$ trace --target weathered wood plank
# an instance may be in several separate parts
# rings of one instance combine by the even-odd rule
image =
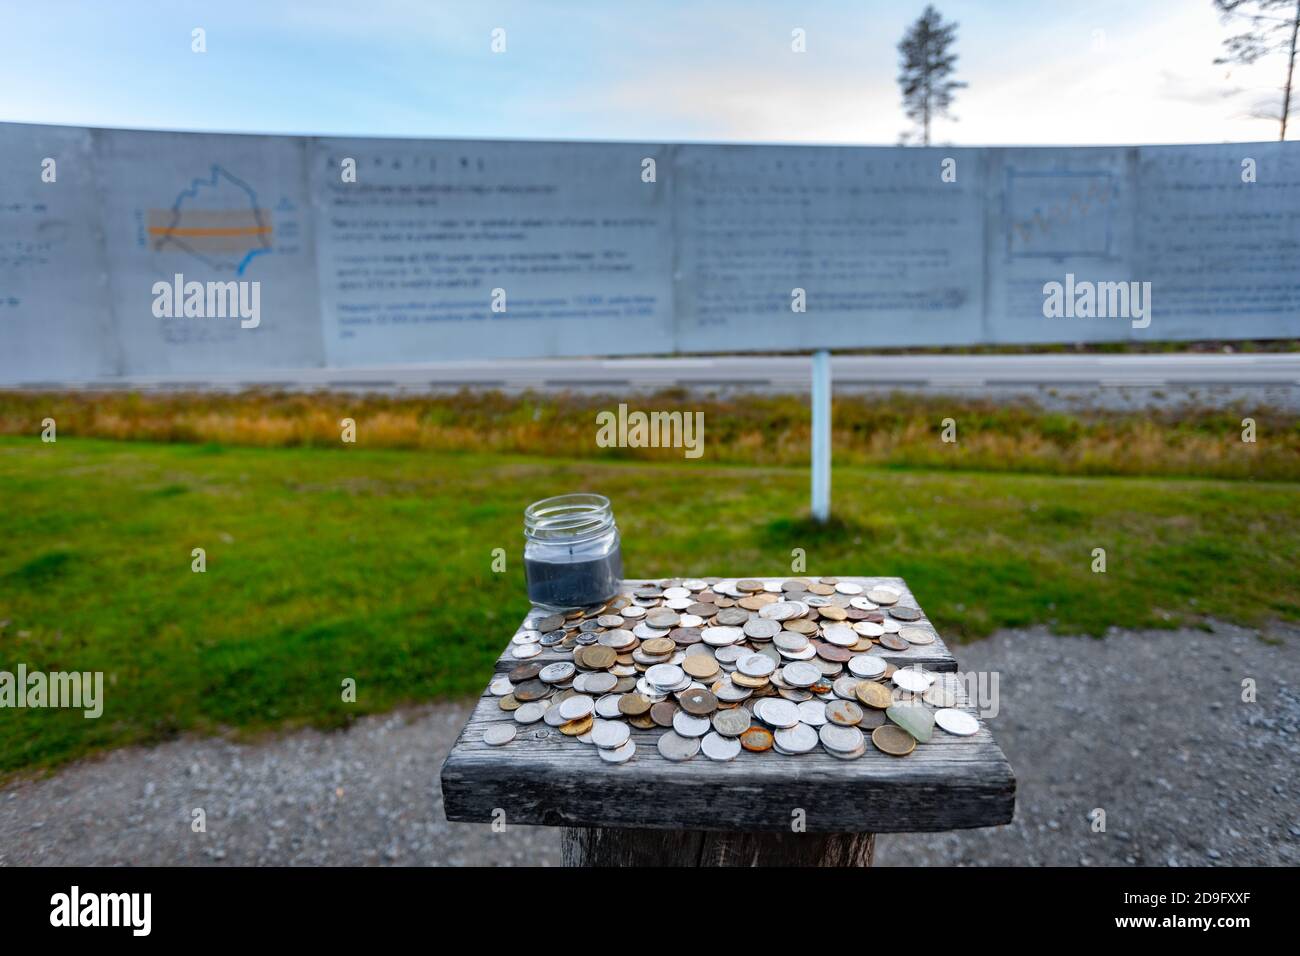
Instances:
[[[829,867],[871,866],[874,854],[874,834],[856,834],[767,833],[651,830],[623,828],[565,828],[562,832],[562,861],[567,866],[626,867],[697,866],[821,866]]]
[[[486,690],[442,769],[444,806],[449,820],[487,822],[499,808],[509,823],[572,827],[789,834],[797,812],[808,834],[934,831],[1003,824],[1012,820],[1016,784],[1009,764],[984,725],[972,737],[953,737],[936,728],[934,738],[903,759],[887,756],[868,746],[866,755],[844,762],[820,750],[799,756],[743,752],[733,762],[715,763],[701,755],[681,764],[662,759],[655,746],[661,730],[632,730],[638,753],[627,765],[601,762],[595,748],[541,725],[517,726],[518,738],[500,749],[483,744],[483,732],[493,721],[515,721]],[[955,671],[956,663],[941,642],[926,647],[933,657],[918,661],[899,653],[897,663],[919,663],[932,671]],[[864,583],[886,583],[903,590],[906,603],[919,607],[900,578],[843,578]],[[973,713],[955,677],[949,676],[959,692],[959,706]],[[502,670],[520,662],[506,657]],[[554,658],[570,659],[566,651]]]

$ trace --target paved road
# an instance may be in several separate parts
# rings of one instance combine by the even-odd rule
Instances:
[[[1012,631],[953,649],[963,669],[1000,673],[1000,711],[991,724],[1018,777],[1016,818],[1010,826],[941,834],[891,834],[878,839],[877,862],[883,865],[1299,865],[1300,839],[1295,797],[1300,790],[1300,628],[1279,626],[1264,634],[1218,622],[1210,630],[1114,631],[1103,640],[1052,636],[1041,629]],[[50,778],[17,782],[0,791],[0,864],[309,864],[558,864],[558,837],[554,829],[447,823],[437,782],[440,765],[467,717],[470,704],[456,701],[362,719],[346,732],[297,731],[254,744],[187,738],[148,748],[127,748],[70,766]],[[1242,702],[1242,679],[1250,677],[1259,685],[1255,703]],[[1106,830],[1095,833],[1089,815],[1099,808],[1106,812]],[[195,807],[205,810],[206,832],[191,827]]]
[[[1101,401],[1151,402],[1158,391],[1182,396],[1191,391],[1212,402],[1241,396],[1266,397],[1285,404],[1300,403],[1300,353],[1238,354],[1179,353],[1152,355],[936,355],[838,356],[833,359],[834,388],[838,392],[889,390],[950,391],[997,395],[1060,392]],[[135,378],[121,384],[150,388],[202,387],[224,389],[260,386],[426,392],[466,387],[517,390],[623,392],[678,387],[706,390],[738,390],[777,393],[808,391],[811,365],[807,356],[736,356],[730,357],[520,360],[465,362],[362,369],[277,370],[195,380],[168,378]]]

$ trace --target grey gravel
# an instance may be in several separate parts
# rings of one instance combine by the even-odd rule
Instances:
[[[889,834],[878,838],[877,865],[1294,865],[1300,861],[1300,686],[1300,629],[1278,625],[1263,633],[1214,622],[1212,631],[1113,632],[1104,639],[1056,637],[1040,629],[1008,631],[954,650],[963,669],[999,672],[1000,714],[990,722],[1019,777],[1017,814],[1010,826],[941,834]],[[15,781],[0,792],[0,864],[558,865],[558,832],[545,828],[448,823],[443,816],[437,779],[442,761],[465,721],[470,705],[462,700],[360,719],[346,732],[297,731],[251,745],[212,738],[186,738],[150,748],[129,747],[69,766],[51,777]],[[1258,701],[1242,703],[1241,681],[1248,676],[1257,681]],[[1098,807],[1106,812],[1106,832],[1093,832],[1090,814]],[[206,811],[206,833],[191,828],[195,808]]]

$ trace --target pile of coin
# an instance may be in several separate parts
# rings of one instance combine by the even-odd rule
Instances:
[[[676,580],[638,587],[599,606],[558,612],[533,610],[511,642],[509,655],[521,663],[493,680],[488,688],[515,720],[491,722],[484,731],[484,743],[497,747],[511,742],[521,729],[538,740],[554,731],[594,746],[602,761],[622,764],[637,755],[632,729],[662,730],[655,747],[664,759],[683,762],[702,752],[709,760],[730,761],[745,751],[800,755],[818,749],[845,761],[862,757],[870,745],[884,754],[903,757],[931,738],[936,724],[946,733],[963,736],[978,732],[978,720],[957,708],[956,678],[925,671],[918,666],[897,668],[875,652],[877,646],[894,651],[933,643],[937,637],[919,609],[901,604],[902,592],[885,586],[868,589],[853,581],[826,577],[779,580]],[[547,651],[561,660],[533,661]]]

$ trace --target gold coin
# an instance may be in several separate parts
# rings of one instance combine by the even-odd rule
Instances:
[[[731,675],[732,682],[739,686],[754,689],[766,686],[770,683],[768,677],[753,677],[736,672]]]
[[[514,697],[513,693],[502,697],[499,702],[500,708],[504,711],[512,711],[516,710],[521,706],[521,702]]]
[[[568,736],[578,736],[585,733],[591,729],[593,725],[594,719],[593,714],[586,717],[569,721],[560,725],[559,731]]]
[[[816,609],[820,617],[827,620],[834,621],[844,621],[847,615],[845,609],[837,606],[832,605]]]
[[[647,714],[653,704],[648,698],[640,694],[628,693],[622,696],[619,701],[619,709],[621,713],[630,716],[638,716]]]
[[[883,724],[872,731],[871,738],[874,745],[883,752],[895,756],[905,756],[915,750],[916,740],[908,732],[893,724]]]
[[[820,583],[810,584],[807,590],[810,593],[821,596],[829,596],[835,593],[835,587]]]
[[[642,642],[641,649],[644,653],[653,656],[661,656],[671,654],[676,649],[676,645],[674,641],[668,638],[656,638],[648,640]]]
[[[756,611],[778,599],[776,595],[764,593],[749,595],[737,601],[738,606],[747,610]]]
[[[774,743],[772,734],[764,728],[758,727],[752,727],[740,736],[740,741],[743,748],[750,751],[759,752],[770,750]]]
[[[715,658],[708,654],[691,654],[686,657],[681,666],[683,671],[690,676],[699,679],[707,679],[718,673],[720,667]]]
[[[890,689],[879,683],[870,680],[860,682],[855,689],[856,696],[864,705],[878,709],[887,709],[893,702],[893,697]]]
[[[818,628],[817,624],[813,621],[806,618],[801,618],[783,622],[783,627],[787,630],[802,634],[806,636],[815,633]]]
[[[581,665],[587,668],[599,670],[613,666],[616,661],[617,653],[613,648],[602,645],[589,645],[584,650],[582,657]]]

